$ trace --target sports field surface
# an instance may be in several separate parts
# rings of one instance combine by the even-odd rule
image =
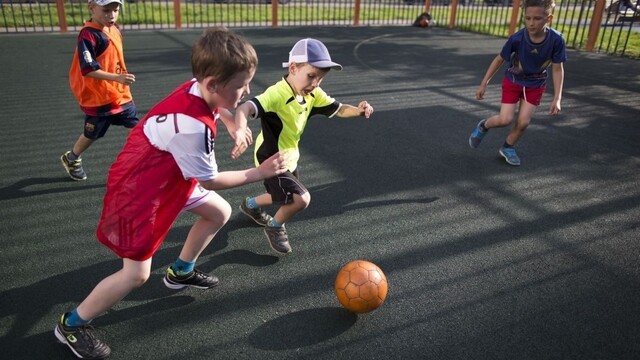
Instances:
[[[221,278],[217,289],[173,291],[161,282],[166,267],[176,259],[194,216],[183,214],[154,258],[151,280],[95,322],[98,336],[113,348],[111,359],[479,359],[640,359],[640,61],[569,51],[562,112],[557,118],[546,115],[553,92],[550,84],[535,117],[517,148],[523,165],[509,167],[498,153],[508,129],[491,130],[477,150],[468,147],[468,137],[478,120],[499,111],[501,73],[490,84],[484,101],[476,101],[473,95],[489,63],[500,49],[505,39],[441,29],[402,27],[239,29],[255,47],[261,62],[251,89],[256,95],[281,78],[290,48],[301,37],[322,39],[344,71],[331,71],[321,84],[324,90],[345,104],[368,100],[376,109],[371,119],[311,118],[301,142],[300,176],[311,191],[311,207],[286,224],[294,253],[282,258],[272,253],[261,230],[239,213],[238,206],[243,197],[261,193],[261,183],[220,192],[234,207],[232,218],[199,260],[198,267]],[[102,278],[121,268],[121,261],[94,238],[109,166],[125,142],[126,130],[114,127],[83,155],[87,181],[70,181],[58,158],[73,145],[82,129],[83,117],[69,90],[67,73],[75,45],[75,34],[2,36],[0,40],[0,151],[0,261],[4,273],[0,286],[0,359],[72,359],[71,351],[56,342],[52,331],[61,314],[74,308]],[[137,76],[132,91],[141,115],[191,75],[189,61],[191,45],[201,30],[125,32],[125,55],[129,71]],[[375,262],[386,274],[389,292],[385,303],[373,312],[356,316],[342,309],[332,290],[339,267],[356,258]],[[230,159],[231,139],[222,129],[215,145],[221,170],[248,168],[253,162],[249,152],[236,161]],[[250,123],[255,135],[260,123]]]

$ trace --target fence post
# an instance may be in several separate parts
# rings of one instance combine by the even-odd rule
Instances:
[[[519,24],[520,6],[520,0],[514,0],[513,3],[511,17],[509,28],[509,32],[508,34],[509,36],[515,33],[517,29]]]
[[[359,0],[355,0],[354,5],[354,16],[353,25],[355,26],[359,26],[360,12],[361,5],[361,1]]]
[[[276,0],[272,0],[271,3],[271,9],[272,17],[271,26],[274,28],[278,27],[278,1]]]
[[[56,5],[59,23],[60,30],[63,34],[64,33],[68,32],[68,26],[66,20],[66,13],[65,13],[63,0],[56,0]]]
[[[180,4],[180,0],[175,0],[173,1],[174,7],[174,13],[175,29],[180,30],[181,28],[181,15]]]
[[[452,0],[450,6],[451,6],[451,10],[450,15],[449,24],[448,28],[450,29],[454,29],[455,27],[455,21],[457,13],[458,0]]]
[[[590,24],[587,39],[586,47],[586,51],[591,52],[593,51],[601,25],[603,15],[605,6],[605,0],[596,0],[594,10]]]

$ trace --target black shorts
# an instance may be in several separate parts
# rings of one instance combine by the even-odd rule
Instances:
[[[84,136],[90,139],[97,139],[104,136],[111,125],[123,126],[127,128],[134,128],[139,121],[137,114],[136,106],[126,108],[123,112],[117,114],[105,116],[85,116],[84,131]]]
[[[267,191],[272,196],[272,202],[276,204],[287,204],[293,202],[293,194],[303,195],[308,192],[308,189],[302,184],[298,178],[298,173],[297,170],[293,172],[288,171],[275,177],[264,180],[264,185]]]

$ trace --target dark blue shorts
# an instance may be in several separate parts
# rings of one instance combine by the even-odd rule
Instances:
[[[137,114],[137,110],[135,106],[127,106],[123,112],[117,114],[105,116],[85,116],[84,131],[84,136],[90,139],[97,139],[104,136],[111,125],[123,126],[127,128],[134,128],[139,121]]]
[[[298,178],[298,174],[297,170],[293,172],[288,171],[275,177],[264,180],[264,185],[267,191],[271,195],[273,204],[287,204],[293,202],[293,194],[303,195],[309,191],[301,182]]]

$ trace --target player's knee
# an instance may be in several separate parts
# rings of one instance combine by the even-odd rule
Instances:
[[[302,195],[294,194],[293,198],[293,202],[291,204],[293,208],[295,208],[296,212],[302,211],[308,207],[310,203],[310,196],[308,192],[307,193]]]
[[[133,288],[137,288],[141,286],[148,281],[148,280],[150,276],[150,272],[146,271],[138,271],[138,272],[131,273],[129,278],[131,285]]]
[[[223,223],[227,223],[231,216],[232,212],[232,208],[230,204],[229,203],[225,201],[223,205],[222,203],[219,208],[219,214],[220,218],[223,220]]]
[[[311,197],[309,192],[306,192],[306,193],[300,196],[300,204],[303,210],[304,209],[305,209],[310,205]]]
[[[502,127],[510,125],[513,122],[514,118],[513,116],[509,116],[501,115],[497,118],[495,126]]]
[[[525,130],[528,126],[530,121],[529,119],[519,119],[516,125],[516,129],[520,131],[525,131]]]

